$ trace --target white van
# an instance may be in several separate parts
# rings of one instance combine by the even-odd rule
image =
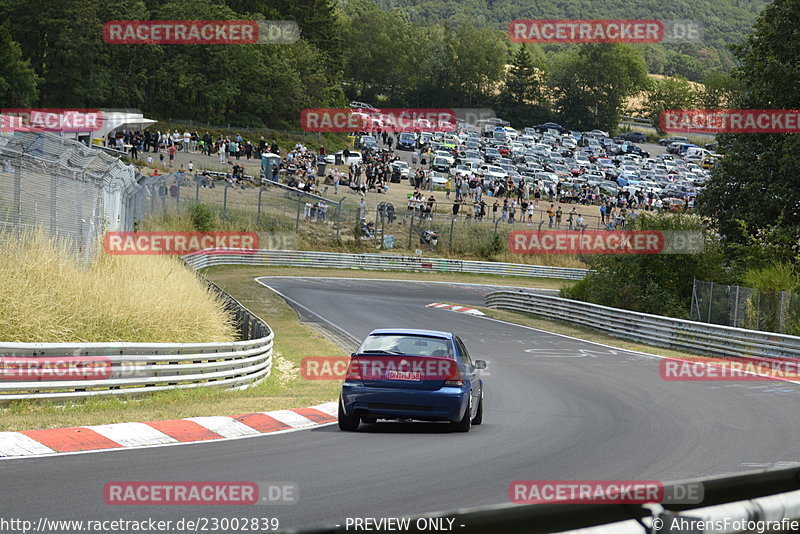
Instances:
[[[711,153],[709,150],[703,148],[697,147],[688,147],[683,155],[686,158],[691,158],[693,159],[698,156],[701,158]]]

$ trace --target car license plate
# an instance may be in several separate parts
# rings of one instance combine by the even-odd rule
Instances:
[[[417,371],[389,371],[387,374],[387,379],[390,380],[415,381],[421,381],[421,373]]]

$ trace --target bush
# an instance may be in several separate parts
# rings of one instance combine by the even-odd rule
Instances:
[[[595,270],[584,279],[560,291],[563,297],[646,313],[685,318],[689,315],[694,279],[728,281],[729,276],[724,269],[723,255],[717,243],[706,239],[704,251],[696,254],[650,254],[597,256],[590,260],[590,267]],[[629,225],[628,229],[645,230],[703,230],[702,220],[694,216],[683,214],[663,214],[657,215],[641,214]]]
[[[197,231],[206,232],[213,231],[217,225],[216,217],[212,209],[208,205],[197,203],[199,204],[192,204],[189,209],[192,226]]]

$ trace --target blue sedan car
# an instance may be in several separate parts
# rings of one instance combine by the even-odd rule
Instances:
[[[487,366],[483,360],[472,360],[462,340],[452,332],[406,329],[379,329],[371,332],[352,356],[347,376],[342,386],[338,411],[338,423],[341,430],[356,431],[361,423],[375,423],[378,419],[399,420],[450,421],[455,431],[468,432],[472,425],[481,424],[483,415],[483,383],[477,372]]]

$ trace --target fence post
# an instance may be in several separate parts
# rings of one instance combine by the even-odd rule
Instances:
[[[261,187],[259,191],[258,199],[257,218],[257,225],[260,225],[262,206],[262,196],[266,189],[265,187]]]
[[[709,304],[707,323],[711,323],[711,316],[713,304],[713,290],[715,283],[711,282],[709,293]]]
[[[453,234],[454,230],[454,225],[456,217],[451,218],[450,232],[448,249],[448,253],[452,253]]]
[[[301,195],[298,195],[297,198],[296,222],[296,226],[295,231],[299,233],[300,215],[302,198]]]
[[[22,161],[15,167],[13,191],[13,213],[12,222],[18,229],[21,222],[21,171]]]
[[[195,196],[195,203],[199,203],[199,198],[200,182],[201,182],[198,176],[196,174],[195,176],[196,187]]]
[[[341,214],[342,204],[345,198],[341,198],[338,203],[337,211],[336,232],[336,239],[338,243],[340,240],[341,216]]]
[[[415,214],[412,212],[410,225],[409,226],[408,243],[407,248],[411,250],[411,242],[414,223]]]
[[[739,327],[738,322],[738,306],[739,298],[740,286],[736,285],[736,293],[734,307],[734,314],[733,325],[731,326],[738,327]]]
[[[57,198],[58,190],[58,184],[57,186],[58,176],[54,170],[50,176],[50,230],[51,236],[56,236],[58,226],[57,221],[58,217],[57,212],[57,202],[54,200]]]
[[[784,316],[784,312],[785,300],[787,292],[785,291],[781,291],[780,309],[779,314],[779,333],[785,333]]]
[[[376,207],[376,213],[374,226],[373,233],[373,246],[377,246],[378,223],[379,216],[381,215],[381,210]]]
[[[176,215],[179,215],[180,201],[181,190],[182,184],[182,174],[181,177],[180,181],[178,181],[178,178],[175,178],[177,184],[176,191]]]
[[[223,210],[222,219],[225,220],[227,219],[227,202],[228,190],[231,186],[231,184],[227,182],[224,188]]]

